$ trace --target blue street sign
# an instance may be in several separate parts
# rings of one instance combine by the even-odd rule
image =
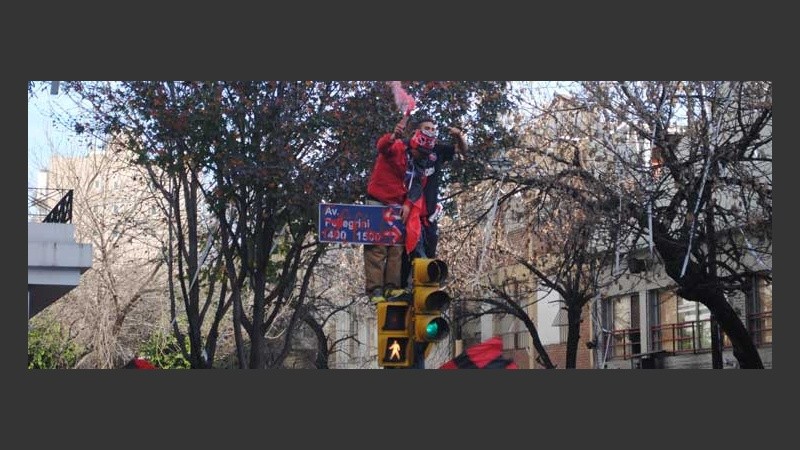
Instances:
[[[333,204],[319,203],[318,237],[321,242],[381,245],[404,245],[404,226],[401,220],[401,205],[384,206],[377,205]]]

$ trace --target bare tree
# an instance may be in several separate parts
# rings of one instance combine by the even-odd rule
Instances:
[[[127,165],[127,161],[112,150],[91,148],[85,155],[69,156],[52,156],[48,170],[47,185],[52,188],[73,190],[73,220],[78,240],[91,243],[94,253],[92,269],[85,274],[81,284],[64,299],[50,308],[68,322],[72,322],[81,330],[76,337],[90,349],[83,364],[103,368],[114,367],[117,361],[126,358],[150,330],[123,326],[132,315],[141,323],[158,323],[159,314],[163,312],[155,300],[165,293],[164,274],[158,230],[160,216],[156,211],[157,203],[141,177],[140,171]]]
[[[596,126],[596,118],[564,97],[556,96],[523,120],[518,116],[512,118],[521,142],[488,162],[488,169],[478,173],[479,177],[494,181],[498,188],[487,190],[488,180],[463,190],[478,194],[461,198],[461,208],[472,212],[461,219],[467,229],[474,229],[485,218],[494,229],[485,234],[475,264],[469,269],[480,273],[488,266],[507,269],[516,265],[529,273],[532,287],[526,290],[527,300],[516,299],[528,305],[536,304],[539,287],[559,293],[567,321],[566,368],[576,367],[581,322],[587,319],[583,314],[589,301],[618,277],[620,272],[609,269],[626,243],[626,228],[619,226],[617,211],[606,208],[604,192],[593,190],[584,178],[599,173],[590,156],[596,151],[590,140],[581,137],[582,127]],[[491,305],[490,312],[511,314],[523,321],[530,333],[541,364],[549,368],[554,367],[527,312],[519,304],[508,302],[515,297],[506,290],[509,275],[505,274],[486,286],[496,297],[479,300]],[[484,198],[487,192],[498,192],[493,200]]]
[[[587,82],[562,104],[594,120],[573,120],[560,138],[565,144],[577,146],[572,159],[564,158],[564,152],[545,153],[543,159],[563,166],[556,177],[548,176],[511,175],[506,180],[529,190],[548,192],[555,198],[578,200],[576,210],[599,215],[607,221],[616,218],[606,230],[632,231],[608,241],[628,252],[648,244],[662,261],[668,274],[679,286],[678,293],[681,297],[704,304],[730,340],[741,368],[763,368],[752,338],[726,297],[726,292],[749,290],[755,273],[771,280],[772,170],[771,166],[772,114],[772,84],[767,82]],[[548,148],[534,142],[522,146],[523,151],[540,152]],[[586,143],[586,152],[577,151],[580,144]]]
[[[772,212],[772,82],[622,82],[617,83],[584,83],[585,93],[579,99],[588,107],[598,109],[611,120],[629,125],[640,139],[649,139],[652,143],[649,160],[642,164],[641,156],[623,159],[635,188],[634,195],[624,203],[626,211],[652,239],[669,275],[679,286],[678,293],[681,297],[704,304],[730,340],[734,355],[742,368],[764,368],[752,338],[724,293],[749,289],[753,274],[759,273],[771,280]]]

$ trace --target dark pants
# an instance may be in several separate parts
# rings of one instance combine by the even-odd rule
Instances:
[[[425,253],[424,257],[429,258],[435,258],[438,244],[438,224],[434,222],[427,226],[423,226],[420,241]],[[401,267],[401,288],[408,288],[411,282],[410,276],[411,266],[410,260],[416,257],[422,256],[419,252],[415,251],[410,255],[404,251],[403,253]]]
[[[422,231],[424,242],[424,246],[426,254],[428,258],[435,258],[438,244],[438,222],[432,222],[427,226],[423,226]]]

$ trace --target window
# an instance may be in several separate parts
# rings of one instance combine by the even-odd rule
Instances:
[[[611,357],[618,357],[627,358],[634,354],[641,353],[639,301],[639,293],[635,293],[628,295],[605,299],[603,322],[603,328],[609,331]]]
[[[527,348],[527,339],[529,335],[527,331],[516,317],[510,314],[499,315],[500,321],[496,333],[502,336],[504,350],[519,349]],[[510,278],[506,280],[505,289],[511,300],[519,304],[522,300],[521,295],[521,284],[519,280],[514,278]],[[524,330],[519,331],[520,327]]]
[[[568,312],[566,309],[560,308],[558,313],[557,320],[559,320],[559,343],[565,343],[568,341],[569,329],[568,316]]]
[[[661,323],[661,318],[659,300],[659,289],[652,289],[647,291],[647,311],[646,316],[648,325],[651,330],[650,346],[649,351],[656,351],[661,350],[660,332],[656,332],[656,326]]]
[[[760,276],[754,276],[748,293],[747,310],[747,326],[756,346],[768,345],[772,345],[772,282]]]
[[[358,322],[356,316],[351,316],[349,323],[349,332],[348,359],[353,360],[356,354],[358,342]]]
[[[688,324],[680,327],[680,332],[679,349],[683,351],[706,349],[711,349],[711,341],[710,312],[707,307],[698,302],[690,301],[678,296],[677,311],[678,324]]]
[[[510,241],[512,235],[524,234],[526,226],[525,219],[527,215],[526,208],[518,196],[513,198],[512,198],[504,212],[504,224]]]
[[[641,354],[640,322],[639,297],[638,293],[630,296],[630,341],[632,354]]]
[[[530,335],[527,331],[523,331],[516,333],[516,349],[526,349],[530,347],[531,340]]]
[[[520,292],[520,281],[514,278],[509,278],[506,283],[507,291],[510,295],[511,299],[517,303],[521,303]]]
[[[516,343],[514,327],[515,317],[509,314],[500,316],[499,333],[502,337],[503,343],[503,349],[506,350],[514,349]]]
[[[675,353],[688,352],[709,351],[711,347],[710,311],[701,303],[687,300],[678,296],[673,289],[660,289],[648,291],[648,310],[651,327],[651,351],[657,351],[661,350]]]
[[[566,343],[568,339],[569,329],[569,320],[567,306],[563,301],[559,301],[558,306],[558,310],[551,325],[559,328],[559,343]]]

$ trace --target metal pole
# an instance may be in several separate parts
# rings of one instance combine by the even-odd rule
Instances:
[[[454,353],[453,357],[457,356],[462,352],[463,348],[462,332],[461,319],[461,303],[457,301],[454,306],[455,306],[454,317],[455,338],[454,347]]]
[[[723,369],[722,346],[722,340],[720,334],[720,328],[714,316],[712,314],[710,321],[712,356],[712,369]]]
[[[428,343],[423,343],[413,342],[414,362],[408,369],[425,369],[425,351]]]

